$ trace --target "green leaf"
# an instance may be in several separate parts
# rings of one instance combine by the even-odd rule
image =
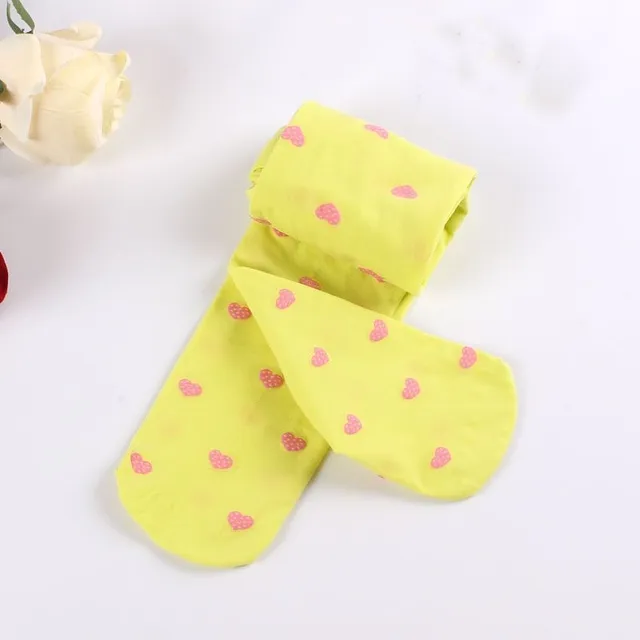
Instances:
[[[7,21],[10,27],[14,33],[19,34],[24,33],[22,29],[12,20],[10,13],[11,6],[9,2],[7,1],[6,11],[6,15]]]
[[[33,33],[35,28],[35,24],[30,14],[25,8],[20,0],[7,0],[6,13],[7,21],[10,27],[16,34]],[[23,22],[28,26],[28,30],[20,27],[14,22],[11,16],[11,10],[12,6]]]

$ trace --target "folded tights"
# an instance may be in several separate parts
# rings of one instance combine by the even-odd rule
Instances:
[[[169,376],[116,471],[119,493],[125,508],[159,547],[198,564],[226,567],[250,564],[268,547],[330,449],[351,458],[387,479],[427,496],[453,501],[471,496],[489,480],[507,450],[516,417],[516,394],[510,370],[502,361],[471,347],[427,335],[400,322],[411,302],[420,291],[467,212],[467,196],[475,175],[471,169],[435,156],[377,126],[309,102],[269,142],[251,172],[249,195],[251,223],[231,261],[228,277]]]

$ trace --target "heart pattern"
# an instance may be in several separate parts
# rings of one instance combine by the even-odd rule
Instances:
[[[379,319],[376,319],[373,324],[373,328],[369,335],[369,337],[372,342],[376,342],[380,341],[384,339],[388,336],[388,330],[387,326],[385,322]]]
[[[384,128],[377,125],[371,124],[367,124],[363,127],[367,130],[377,134],[380,138],[387,139],[389,136],[389,132]]]
[[[372,277],[377,281],[381,283],[385,283],[385,279],[381,276],[375,272],[367,268],[361,266],[357,268],[362,272]]]
[[[138,474],[146,474],[151,473],[153,469],[152,464],[148,461],[144,460],[142,456],[138,453],[133,452],[130,456],[130,460],[133,471]]]
[[[227,519],[229,524],[234,531],[250,529],[254,524],[254,519],[248,515],[244,515],[240,512],[236,511],[233,511],[228,514]]]
[[[235,302],[228,305],[228,312],[231,317],[236,320],[244,320],[249,318],[253,315],[248,307]]]
[[[319,290],[321,290],[321,287],[319,283],[315,280],[311,278],[307,277],[302,277],[299,279],[299,283],[312,288]]]
[[[467,369],[473,366],[477,361],[477,352],[473,348],[465,346],[462,350],[462,354],[459,363],[462,368]]]
[[[331,203],[326,203],[321,205],[316,208],[315,214],[318,219],[326,221],[330,225],[334,226],[339,224],[341,220],[341,215],[339,211],[335,205]]]
[[[329,357],[327,353],[324,349],[315,346],[314,350],[314,354],[311,359],[311,364],[316,367],[321,367],[325,365],[329,362]]]
[[[439,447],[435,449],[434,455],[430,463],[432,468],[437,469],[444,467],[446,465],[451,461],[452,457],[448,449],[444,447]]]
[[[409,400],[414,398],[419,395],[421,390],[418,381],[412,378],[407,378],[405,381],[405,385],[402,394],[403,398]]]
[[[284,383],[284,379],[282,375],[276,374],[269,369],[263,369],[260,373],[260,379],[265,388],[271,389],[281,387]]]
[[[202,387],[198,384],[191,381],[187,379],[181,379],[178,385],[180,390],[184,396],[198,396],[202,394]]]
[[[287,289],[280,289],[278,297],[276,301],[276,307],[279,309],[285,309],[291,306],[296,300],[295,296],[293,292]]]
[[[308,361],[313,367],[320,368],[332,363],[331,367],[322,372],[314,372],[307,370],[305,375],[326,376],[333,377],[336,366],[340,365],[340,354],[335,351],[330,339],[321,337],[322,333],[302,346],[299,365],[306,366],[305,359],[310,357]],[[218,449],[209,450],[205,445],[196,456],[200,461],[198,465],[203,464],[207,468],[204,459],[207,455],[212,469],[221,471],[235,469],[227,474],[212,472],[221,480],[233,482],[234,478],[240,479],[244,468],[251,466],[251,460],[247,461],[241,450],[236,450],[232,447],[232,452],[237,459]],[[418,419],[422,420],[423,401],[409,406],[400,402],[399,395],[406,400],[413,400],[421,394],[420,382],[414,378],[408,377],[404,379],[404,385],[399,394],[402,378],[397,376],[394,383],[392,378],[389,387],[394,396],[397,407],[402,403],[407,411],[415,409],[421,413]],[[283,432],[280,437],[281,445],[286,452],[300,453],[298,457],[302,463],[311,456],[315,456],[313,449],[305,454],[301,453],[309,446],[307,440],[293,432]],[[342,214],[334,202],[326,202],[316,207],[315,212],[317,219],[325,222],[334,228],[341,223]],[[395,180],[383,181],[378,185],[388,199],[389,190],[394,197],[406,199],[417,199],[419,195],[415,188],[409,184],[402,184],[389,189]],[[277,290],[275,287],[266,291],[267,299],[273,303],[273,293],[278,292],[274,303],[277,309],[284,310],[296,303],[296,294],[292,290],[285,288]],[[237,511],[229,511],[226,517],[231,530],[238,531],[251,529],[255,524],[253,516]],[[266,368],[259,371],[259,379],[265,389],[276,389],[285,386],[285,375]],[[431,468],[435,470],[441,469],[452,462],[452,454],[447,447],[439,446],[434,449],[429,463]],[[305,145],[305,135],[300,127],[294,125],[283,128],[281,135],[282,139],[289,142],[293,147],[301,147]],[[228,302],[227,311],[230,317],[236,321],[244,321],[253,317],[251,309],[244,302]],[[139,453],[133,451],[130,455],[130,464],[134,473],[143,475],[151,473],[154,469],[153,464]],[[383,140],[389,140],[390,132],[384,128],[374,124],[364,124],[360,120],[360,135],[369,138],[371,145],[386,144],[383,142],[379,143],[367,133],[363,133],[361,127]],[[379,342],[389,337],[389,329],[384,319],[375,319],[368,335],[371,342]],[[195,397],[203,394],[203,387],[199,383],[184,377],[178,383],[179,390],[185,397]],[[363,424],[359,417],[353,414],[346,414],[346,419],[342,426],[343,433],[350,436],[358,433],[363,430]],[[377,426],[374,418],[364,415],[367,426],[367,431],[357,439],[348,440],[355,448],[359,445],[366,445],[369,438],[376,433]],[[472,368],[478,360],[478,354],[473,348],[465,346],[462,350],[459,359],[459,366],[464,369]],[[269,228],[277,238],[289,238],[288,234],[278,229],[266,218],[250,216],[253,222],[269,227],[265,230],[267,241],[270,237]],[[367,279],[357,276],[353,267],[357,266],[358,262],[351,266],[351,278],[355,278],[362,287],[367,287],[370,291],[381,289],[375,284],[367,284]],[[385,278],[368,267],[358,266],[361,272],[378,283],[386,283]],[[299,278],[298,283],[317,290],[322,290],[320,283],[311,277],[305,276]],[[155,471],[164,473],[167,462],[156,455],[153,459],[156,466]],[[384,347],[367,347],[373,349],[381,349],[394,348],[401,337],[395,334]],[[246,422],[255,422],[256,410],[253,405],[242,410],[244,415],[255,419]],[[202,407],[202,402],[207,402],[210,395],[215,395],[215,389],[208,387],[208,396],[199,402],[194,401],[194,408]],[[306,307],[304,298],[299,308],[289,313],[290,318],[295,320],[299,312]],[[367,324],[356,329],[360,334],[359,342],[366,344],[365,332]],[[341,418],[344,414],[341,410],[335,417],[334,428],[339,433]],[[277,445],[275,438],[270,437],[271,442],[267,446],[280,451],[280,456],[287,456]],[[331,358],[325,349],[317,346],[313,347],[315,340],[332,348],[332,354]],[[289,145],[281,143],[283,153],[302,154],[307,152],[289,150]],[[451,357],[450,365],[455,369],[455,360],[459,352],[457,347],[450,353]],[[429,450],[422,449],[422,464],[424,469],[429,455]],[[275,241],[271,239],[272,244],[277,242],[284,251],[290,248],[291,243]],[[306,212],[312,223],[311,211],[320,199],[307,206]],[[429,199],[429,194],[424,191],[422,184],[419,180],[417,185],[422,189],[422,202]],[[428,393],[424,400],[429,400],[433,392],[429,384],[422,377],[422,382],[427,385]],[[227,508],[231,506],[239,506],[252,510],[252,506],[233,501]],[[363,382],[366,384],[367,375],[376,376],[378,372],[372,370],[365,373]],[[351,213],[350,209],[344,209],[347,220],[346,226],[350,223]],[[294,383],[293,374],[287,369],[289,386]],[[295,281],[288,284],[298,291],[302,291],[303,299],[306,294],[300,289],[296,287]],[[461,455],[455,445],[455,441],[446,442],[457,451],[457,456]],[[265,525],[260,513],[256,513],[259,524]],[[204,501],[208,508],[211,496],[207,493]],[[224,516],[224,509],[219,516],[219,524],[224,527],[222,523]],[[457,463],[449,473],[455,473],[460,463],[459,458]],[[343,382],[337,374],[334,384],[339,385]],[[408,366],[403,372],[415,372],[413,366]],[[447,479],[447,472],[441,472],[440,479]],[[324,327],[329,331],[339,330],[339,327]],[[197,370],[186,370],[198,378]],[[325,193],[321,198],[331,198],[336,196]],[[268,360],[275,366],[279,367],[277,360]],[[341,206],[347,207],[348,202],[340,200]],[[410,207],[414,205],[397,203],[398,206]],[[208,385],[211,381],[207,378],[200,381]],[[259,389],[254,377],[254,392]],[[270,396],[272,400],[284,397],[276,395]],[[228,446],[223,442],[218,442],[217,446]],[[334,287],[330,281],[322,284]],[[356,410],[360,410],[357,404],[351,404]],[[288,395],[288,390],[284,389],[281,393]],[[247,328],[251,327],[254,323],[246,323]],[[292,464],[295,464],[295,457],[291,457]],[[326,227],[319,225],[320,232]],[[256,233],[263,233],[256,229],[252,230]],[[280,457],[280,461],[284,463],[284,457]],[[412,178],[405,175],[404,180]],[[474,375],[460,373],[459,375]],[[432,446],[438,443],[436,439]],[[334,232],[339,234],[341,229]],[[149,478],[146,482],[154,480]],[[392,279],[394,274],[389,274]],[[252,539],[250,534],[247,539]]]
[[[211,464],[213,468],[222,470],[230,468],[233,464],[233,459],[229,456],[224,454],[218,450],[212,450],[209,454],[209,459]]]
[[[362,424],[360,420],[356,416],[352,414],[347,414],[347,421],[343,427],[344,432],[348,435],[352,435],[358,433],[362,428]]]
[[[288,126],[282,131],[281,138],[285,140],[289,140],[294,147],[303,147],[305,140],[304,135],[302,130],[299,126],[291,125],[293,126]]]
[[[296,437],[292,432],[289,432],[282,434],[281,439],[282,444],[287,451],[294,452],[301,451],[306,448],[307,444],[306,440],[301,437]]]
[[[414,199],[418,197],[417,193],[413,187],[409,185],[401,185],[393,188],[391,191],[392,194],[397,197],[409,199]]]

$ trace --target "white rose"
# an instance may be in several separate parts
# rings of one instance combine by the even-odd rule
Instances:
[[[9,149],[31,161],[69,165],[78,164],[104,143],[110,134],[116,129],[130,95],[130,83],[122,74],[129,64],[129,57],[124,51],[113,55],[91,51],[101,36],[101,29],[97,25],[82,23],[54,32],[15,35],[0,41],[0,79],[4,85],[4,90],[0,95],[0,139]]]

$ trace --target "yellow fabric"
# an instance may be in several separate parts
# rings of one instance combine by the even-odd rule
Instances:
[[[468,347],[429,336],[399,322],[413,296],[420,290],[467,211],[466,195],[475,175],[470,169],[432,155],[381,128],[312,103],[304,105],[266,147],[251,173],[250,208],[254,221],[232,259],[229,276],[170,375],[117,470],[119,492],[125,508],[159,546],[190,561],[213,566],[235,566],[250,563],[268,547],[329,449],[351,457],[384,477],[431,497],[456,500],[472,495],[489,479],[506,451],[515,421],[516,399],[510,371],[503,361]]]

